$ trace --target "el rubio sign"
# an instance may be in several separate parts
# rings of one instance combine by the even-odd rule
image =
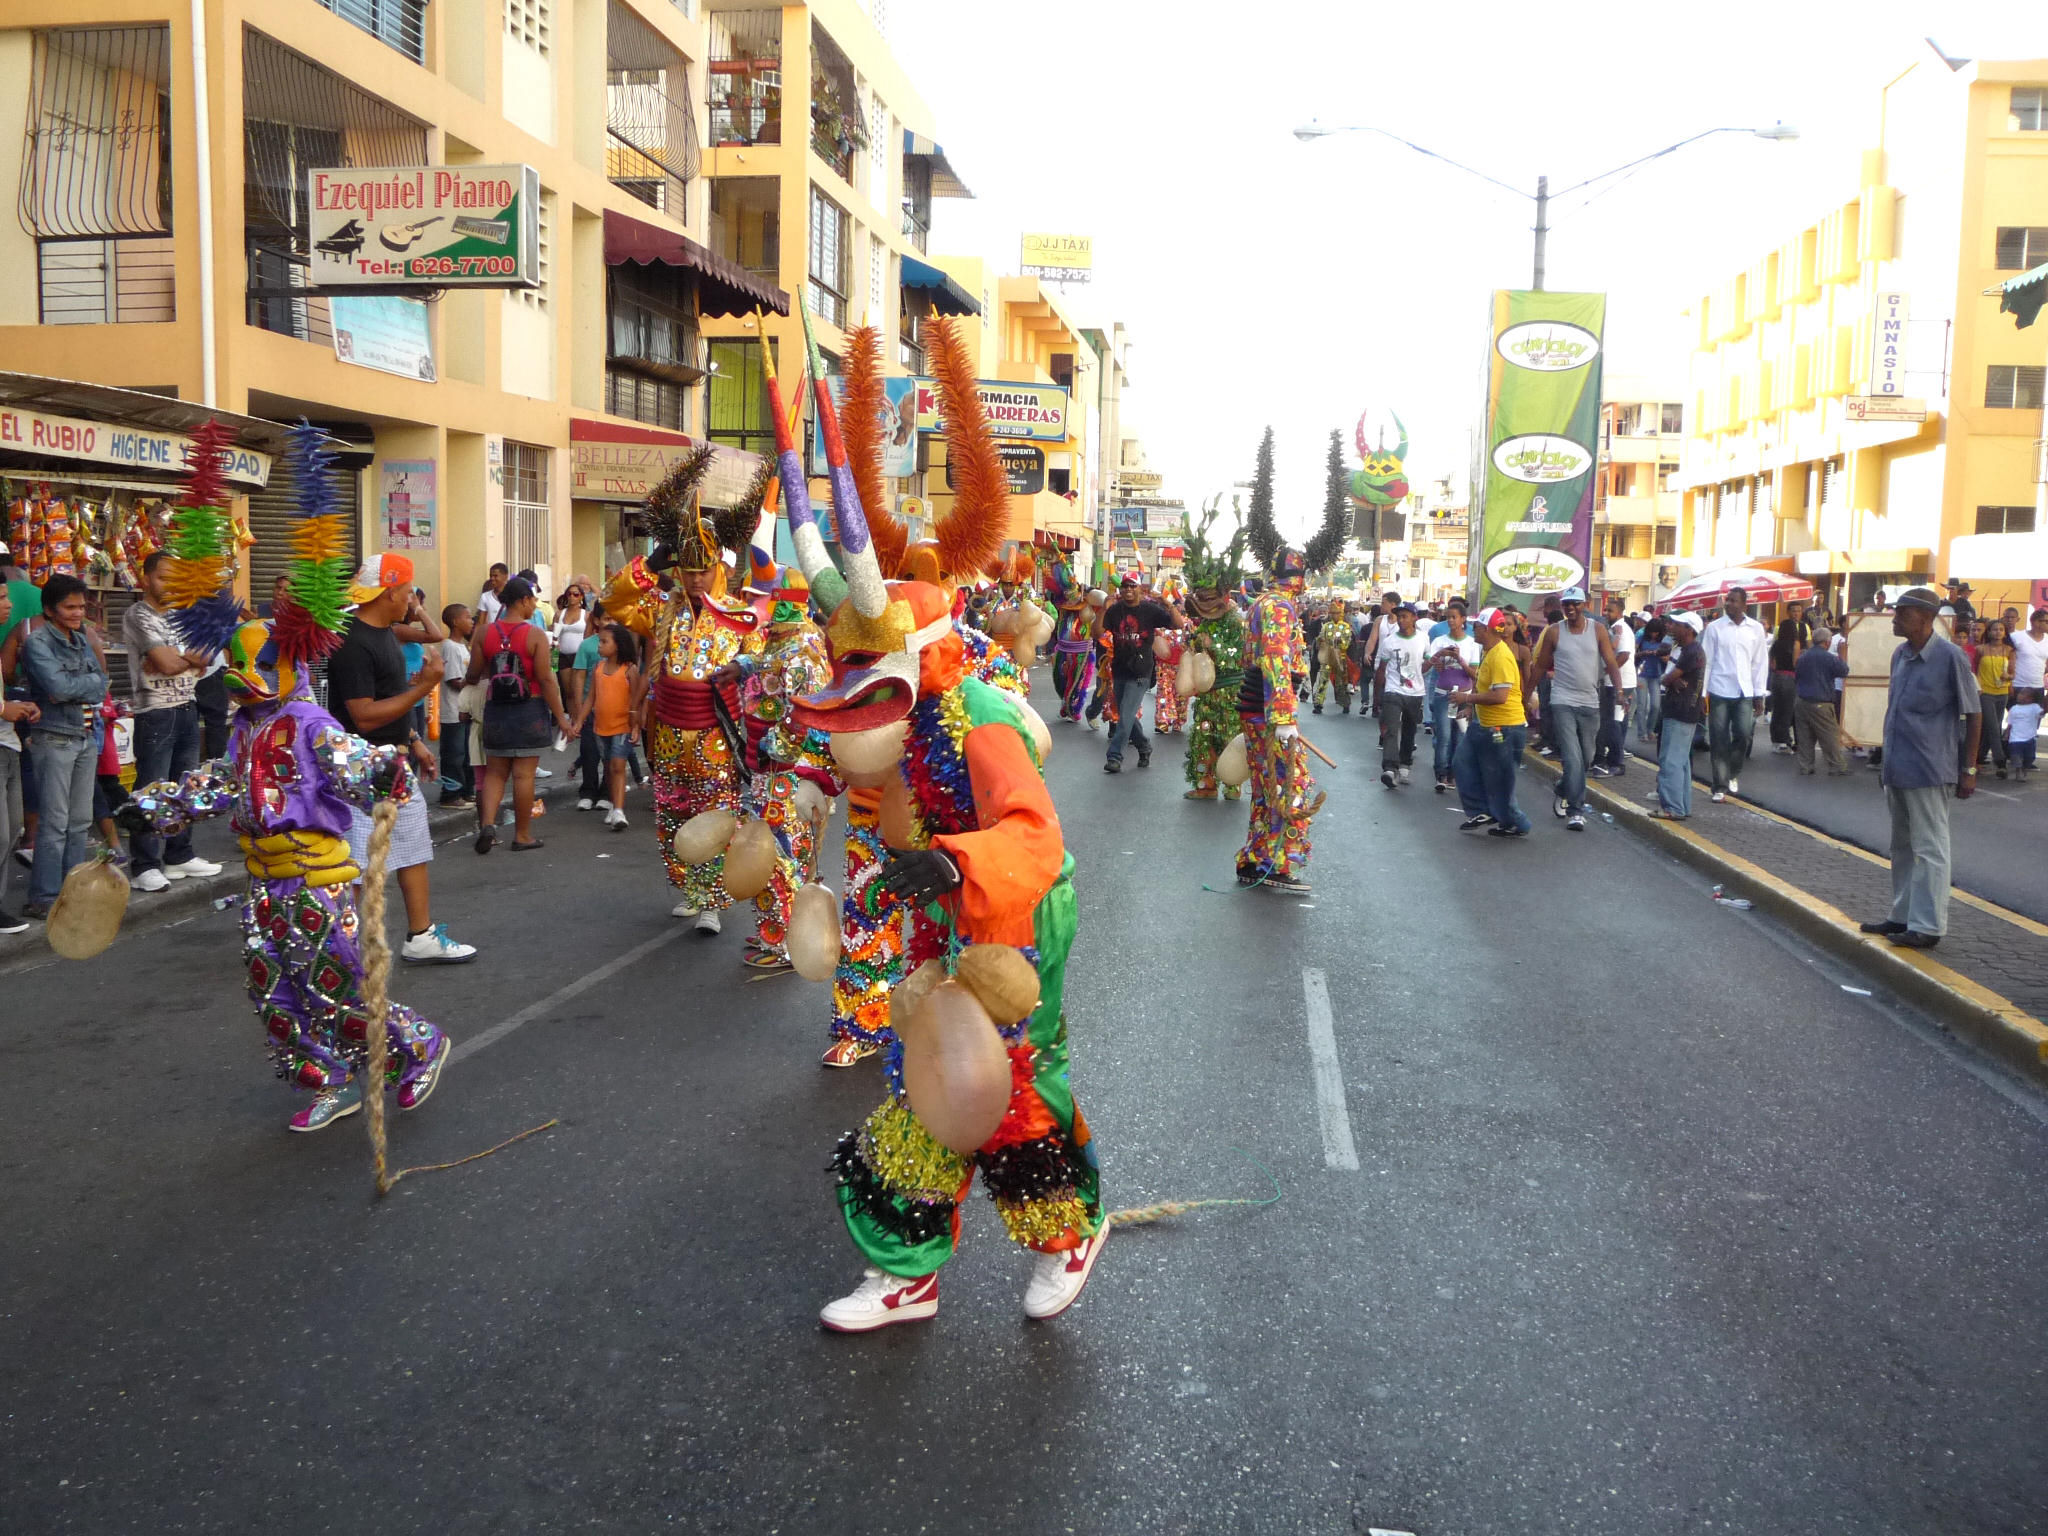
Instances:
[[[184,475],[192,439],[187,436],[12,408],[0,408],[0,450],[95,462],[174,475]],[[257,487],[267,486],[271,465],[269,455],[231,445],[225,450],[224,477],[232,482]]]

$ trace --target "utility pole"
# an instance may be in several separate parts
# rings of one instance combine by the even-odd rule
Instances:
[[[1534,252],[1532,290],[1540,292],[1544,290],[1546,270],[1546,243],[1548,231],[1547,208],[1549,199],[1548,176],[1539,176],[1535,195],[1536,209],[1536,220],[1534,228]]]

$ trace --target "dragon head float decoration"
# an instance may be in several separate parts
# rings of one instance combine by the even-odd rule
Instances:
[[[1391,450],[1385,446],[1383,430],[1377,446],[1367,438],[1367,417],[1362,414],[1355,430],[1355,440],[1363,466],[1352,473],[1350,497],[1357,508],[1384,511],[1397,507],[1409,494],[1409,483],[1403,466],[1410,442],[1404,425],[1396,412],[1389,411],[1398,434],[1398,442]]]

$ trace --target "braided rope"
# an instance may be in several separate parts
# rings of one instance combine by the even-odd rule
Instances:
[[[380,801],[373,810],[362,904],[365,967],[364,990],[369,1009],[368,1060],[363,1085],[374,1164],[376,1191],[380,1197],[388,1193],[397,1180],[388,1174],[384,1081],[388,1052],[386,1023],[389,1010],[388,984],[392,956],[386,933],[386,869],[398,808],[393,800]]]
[[[1282,1190],[1277,1178],[1265,1164],[1242,1149],[1232,1146],[1230,1150],[1249,1161],[1265,1174],[1274,1192],[1265,1198],[1214,1198],[1191,1200],[1168,1200],[1151,1205],[1124,1209],[1110,1213],[1103,1218],[1104,1226],[1127,1227],[1152,1223],[1205,1208],[1232,1206],[1267,1206],[1282,1199]]]

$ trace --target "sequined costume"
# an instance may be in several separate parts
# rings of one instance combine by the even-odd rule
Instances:
[[[1245,630],[1244,675],[1237,700],[1251,768],[1251,800],[1247,838],[1236,862],[1240,878],[1302,879],[1311,854],[1307,826],[1321,800],[1309,771],[1307,750],[1297,736],[1282,740],[1280,730],[1296,724],[1297,692],[1307,673],[1306,651],[1297,618],[1294,594],[1278,587],[1261,594],[1252,605]]]
[[[1242,664],[1245,635],[1244,621],[1229,601],[1219,598],[1220,611],[1205,620],[1197,615],[1193,644],[1210,657],[1216,668],[1215,686],[1192,701],[1184,775],[1198,797],[1214,798],[1219,788],[1215,769],[1219,754],[1242,728],[1237,699],[1243,681]],[[1222,789],[1224,797],[1235,801],[1240,795],[1241,785]]]
[[[806,815],[799,801],[799,787],[808,778],[828,800],[841,789],[831,766],[828,741],[821,732],[808,731],[790,718],[790,698],[823,684],[831,674],[824,637],[796,605],[793,618],[778,612],[742,694],[753,771],[744,796],[744,809],[770,826],[781,854],[769,886],[756,897],[757,920],[750,963],[778,968],[787,961],[784,949],[795,891],[814,877],[823,815]]]
[[[1157,659],[1156,678],[1155,727],[1161,735],[1181,731],[1187,717],[1188,701],[1182,699],[1177,688],[1176,670],[1185,648],[1182,632],[1162,630],[1158,632],[1169,641],[1169,655]]]
[[[719,713],[737,723],[737,688],[711,685],[711,676],[743,655],[758,655],[765,644],[758,616],[747,606],[708,596],[694,613],[679,596],[664,616],[654,639],[648,756],[652,775],[658,840],[670,883],[679,889],[686,905],[698,911],[715,911],[732,904],[722,885],[723,854],[699,866],[686,865],[673,851],[674,834],[690,817],[715,808],[741,813],[741,763]]]
[[[251,882],[241,910],[248,994],[264,1027],[277,1073],[301,1090],[320,1095],[343,1089],[367,1062],[369,1015],[364,1001],[359,922],[352,888],[363,872],[352,862],[346,840],[352,804],[367,810],[383,798],[402,802],[416,792],[402,748],[368,745],[311,701],[302,684],[285,702],[246,703],[237,713],[226,758],[203,766],[178,781],[141,786],[129,803],[157,835],[172,835],[200,819],[227,814],[238,835]],[[417,1012],[394,1001],[387,1012],[387,1085],[402,1088],[423,1076],[447,1047],[441,1031]]]

